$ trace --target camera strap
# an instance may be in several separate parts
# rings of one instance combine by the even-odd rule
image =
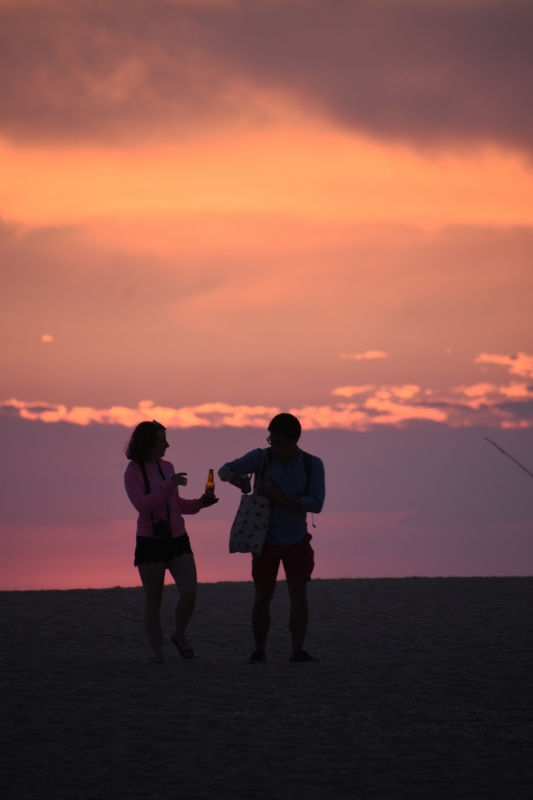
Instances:
[[[143,476],[145,488],[145,492],[147,495],[151,493],[151,489],[148,477],[145,466],[144,462],[138,462]],[[156,465],[160,476],[162,480],[165,480],[165,476],[163,472],[159,462],[156,460]],[[168,502],[166,503],[167,515],[167,519],[170,524],[170,512]],[[150,517],[153,525],[153,512],[150,512]]]

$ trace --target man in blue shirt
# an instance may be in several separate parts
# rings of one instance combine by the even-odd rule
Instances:
[[[319,513],[322,509],[325,496],[325,483],[323,462],[317,457],[307,455],[297,445],[302,431],[299,420],[291,414],[283,413],[274,417],[268,427],[270,449],[267,453],[268,476],[260,481],[259,494],[271,500],[271,513],[265,541],[261,555],[252,555],[252,575],[256,592],[252,615],[252,627],[256,647],[248,663],[266,663],[266,642],[270,626],[270,604],[274,594],[280,562],[283,563],[290,599],[289,627],[292,640],[292,653],[288,662],[317,662],[303,648],[308,621],[307,584],[314,568],[314,552],[310,543],[312,538],[307,529],[306,512]],[[258,448],[237,459],[224,464],[218,474],[222,481],[228,481],[246,493],[250,491],[249,474],[259,472],[264,450]]]

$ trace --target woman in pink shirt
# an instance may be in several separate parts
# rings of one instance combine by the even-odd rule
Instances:
[[[126,448],[126,455],[130,462],[125,473],[125,486],[129,499],[139,513],[134,565],[138,568],[145,595],[144,623],[146,632],[154,653],[153,661],[161,664],[165,661],[162,648],[162,629],[159,615],[163,592],[165,573],[167,567],[178,587],[179,597],[175,613],[175,631],[171,638],[181,655],[188,660],[195,655],[185,637],[185,630],[195,607],[197,584],[196,568],[189,538],[184,525],[183,514],[196,514],[203,508],[218,502],[217,498],[205,494],[198,499],[187,500],[180,497],[178,487],[187,485],[186,473],[175,473],[172,463],[162,460],[168,445],[165,428],[159,422],[141,422],[135,429]]]

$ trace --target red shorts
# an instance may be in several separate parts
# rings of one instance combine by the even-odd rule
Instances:
[[[252,575],[255,587],[261,589],[275,588],[280,562],[282,562],[287,580],[296,579],[310,580],[314,567],[314,552],[310,543],[312,536],[308,533],[304,539],[292,545],[286,546],[280,546],[265,542],[261,554],[252,556]]]

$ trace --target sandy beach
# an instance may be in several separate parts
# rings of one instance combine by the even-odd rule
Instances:
[[[267,665],[246,665],[252,646],[248,622],[253,589],[250,583],[202,584],[189,635],[198,656],[188,663],[168,644],[164,666],[147,663],[149,655],[142,628],[142,589],[0,592],[2,639],[2,796],[8,800],[27,798],[408,798],[530,798],[533,781],[533,722],[531,697],[533,578],[315,580],[310,587],[311,625],[306,648],[322,662],[316,665],[289,665],[286,585],[281,581],[273,606],[273,621]],[[166,586],[162,617],[167,635],[171,634],[175,589]]]

